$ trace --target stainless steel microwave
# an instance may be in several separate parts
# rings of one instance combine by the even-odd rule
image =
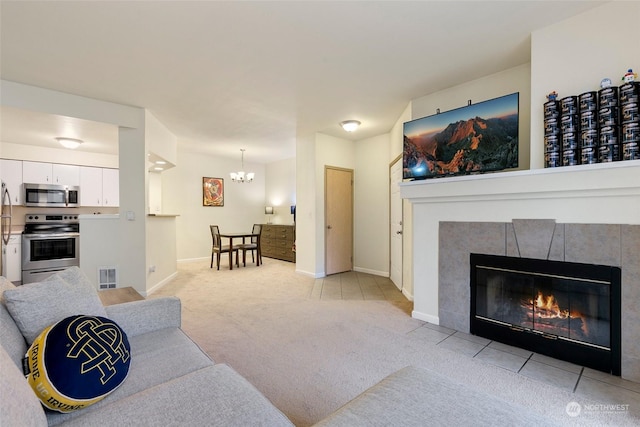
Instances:
[[[74,186],[43,184],[34,184],[24,183],[24,205],[36,207],[79,207],[79,186]]]

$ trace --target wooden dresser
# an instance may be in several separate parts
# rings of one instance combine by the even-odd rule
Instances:
[[[293,250],[295,242],[295,225],[262,224],[261,239],[261,245],[262,255],[266,257],[274,258],[292,262],[296,262],[295,251]]]

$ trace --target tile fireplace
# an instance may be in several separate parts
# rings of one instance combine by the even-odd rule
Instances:
[[[560,223],[550,219],[514,219],[510,222],[474,222],[440,221],[439,226],[438,264],[438,312],[440,326],[471,334],[471,320],[470,315],[471,289],[470,282],[471,272],[470,253],[567,263],[588,264],[616,267],[620,269],[620,373],[622,378],[640,382],[640,281],[640,225],[620,224],[590,224]],[[541,292],[543,301],[553,296],[559,305],[564,304],[565,297],[542,286]],[[553,339],[550,335],[563,335],[559,333],[549,334],[548,326],[540,325],[542,330],[535,333],[545,339]],[[521,296],[512,296],[520,300],[538,300],[537,291],[526,291],[531,293],[528,299]],[[582,353],[584,346],[570,351],[574,353]],[[601,338],[596,338],[594,345],[601,345]],[[592,317],[604,316],[600,314],[588,314]],[[551,357],[563,359],[562,354]],[[570,308],[562,307],[560,311],[565,311]],[[589,307],[593,307],[595,303],[589,302]],[[578,304],[587,304],[578,300]],[[567,353],[563,350],[555,353]]]
[[[470,332],[473,334],[616,375],[621,375],[621,270],[617,267],[601,265],[479,254],[471,253],[470,258]]]

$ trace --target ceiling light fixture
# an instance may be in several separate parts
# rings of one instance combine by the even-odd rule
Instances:
[[[78,139],[62,137],[56,137],[58,138],[54,138],[64,147],[70,149],[75,149],[79,147],[83,142],[82,140]]]
[[[348,121],[344,121],[340,122],[340,126],[346,131],[348,132],[352,132],[356,130],[361,124],[361,122],[356,120],[346,120]]]
[[[251,172],[245,174],[244,169],[244,153],[245,149],[240,149],[241,153],[241,171],[237,172],[231,172],[230,175],[232,181],[241,183],[248,182],[252,182],[254,178],[255,174]]]

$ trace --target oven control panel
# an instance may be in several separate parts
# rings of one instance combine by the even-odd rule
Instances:
[[[79,222],[77,214],[26,214],[25,223],[57,223],[61,224],[70,223],[75,223]]]

